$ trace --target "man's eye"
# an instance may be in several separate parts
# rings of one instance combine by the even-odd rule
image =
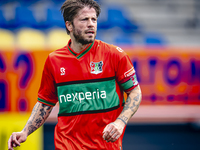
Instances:
[[[97,19],[95,18],[91,19],[94,21],[97,21]]]

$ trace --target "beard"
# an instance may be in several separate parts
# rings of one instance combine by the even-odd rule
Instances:
[[[83,45],[89,44],[94,42],[94,41],[96,37],[96,35],[94,35],[94,38],[90,39],[92,38],[88,39],[84,38],[83,34],[81,33],[83,32],[77,29],[73,28],[73,35],[76,41],[77,42],[82,44]]]

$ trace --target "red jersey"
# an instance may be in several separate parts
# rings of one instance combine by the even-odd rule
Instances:
[[[68,44],[68,45],[49,54],[45,64],[42,79],[41,86],[38,93],[38,101],[48,105],[53,106],[59,101],[59,107],[58,122],[55,128],[55,144],[56,150],[65,150],[63,149],[72,150],[102,150],[121,149],[122,143],[123,133],[117,141],[113,143],[104,141],[102,133],[106,125],[116,120],[123,108],[124,101],[123,96],[123,91],[129,91],[136,87],[138,84],[133,66],[128,56],[121,48],[96,40],[80,53],[74,52],[70,47],[71,39]]]

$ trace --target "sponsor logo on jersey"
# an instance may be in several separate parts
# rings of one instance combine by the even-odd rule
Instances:
[[[90,62],[91,72],[93,74],[97,74],[102,73],[103,69],[102,71],[103,63],[103,61],[99,61],[101,62]]]
[[[111,108],[117,106],[119,106],[119,101],[120,103],[119,97],[116,91],[116,82],[114,76],[110,79],[105,81],[100,80],[95,82],[91,82],[89,81],[85,83],[80,82],[80,83],[65,84],[59,85],[57,86],[57,90],[59,105],[59,114],[67,113],[82,112],[80,111],[91,112],[97,110],[102,110]]]
[[[67,102],[69,102],[77,100],[81,103],[81,101],[86,100],[88,100],[101,99],[99,98],[104,99],[106,98],[106,91],[99,91],[99,89],[95,90],[97,91],[89,92],[78,92],[64,95],[60,95],[59,97],[60,103]]]
[[[123,51],[120,47],[116,47],[116,48],[119,52],[123,52]]]

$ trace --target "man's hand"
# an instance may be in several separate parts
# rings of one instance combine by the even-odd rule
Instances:
[[[27,134],[26,133],[22,131],[23,132],[13,132],[8,141],[8,150],[15,150],[12,148],[19,146],[21,145],[19,144],[25,142],[27,138]]]
[[[106,140],[108,142],[114,142],[120,137],[123,132],[125,125],[125,124],[118,121],[114,121],[116,122],[113,122],[109,124],[104,128],[103,135],[104,140]]]

